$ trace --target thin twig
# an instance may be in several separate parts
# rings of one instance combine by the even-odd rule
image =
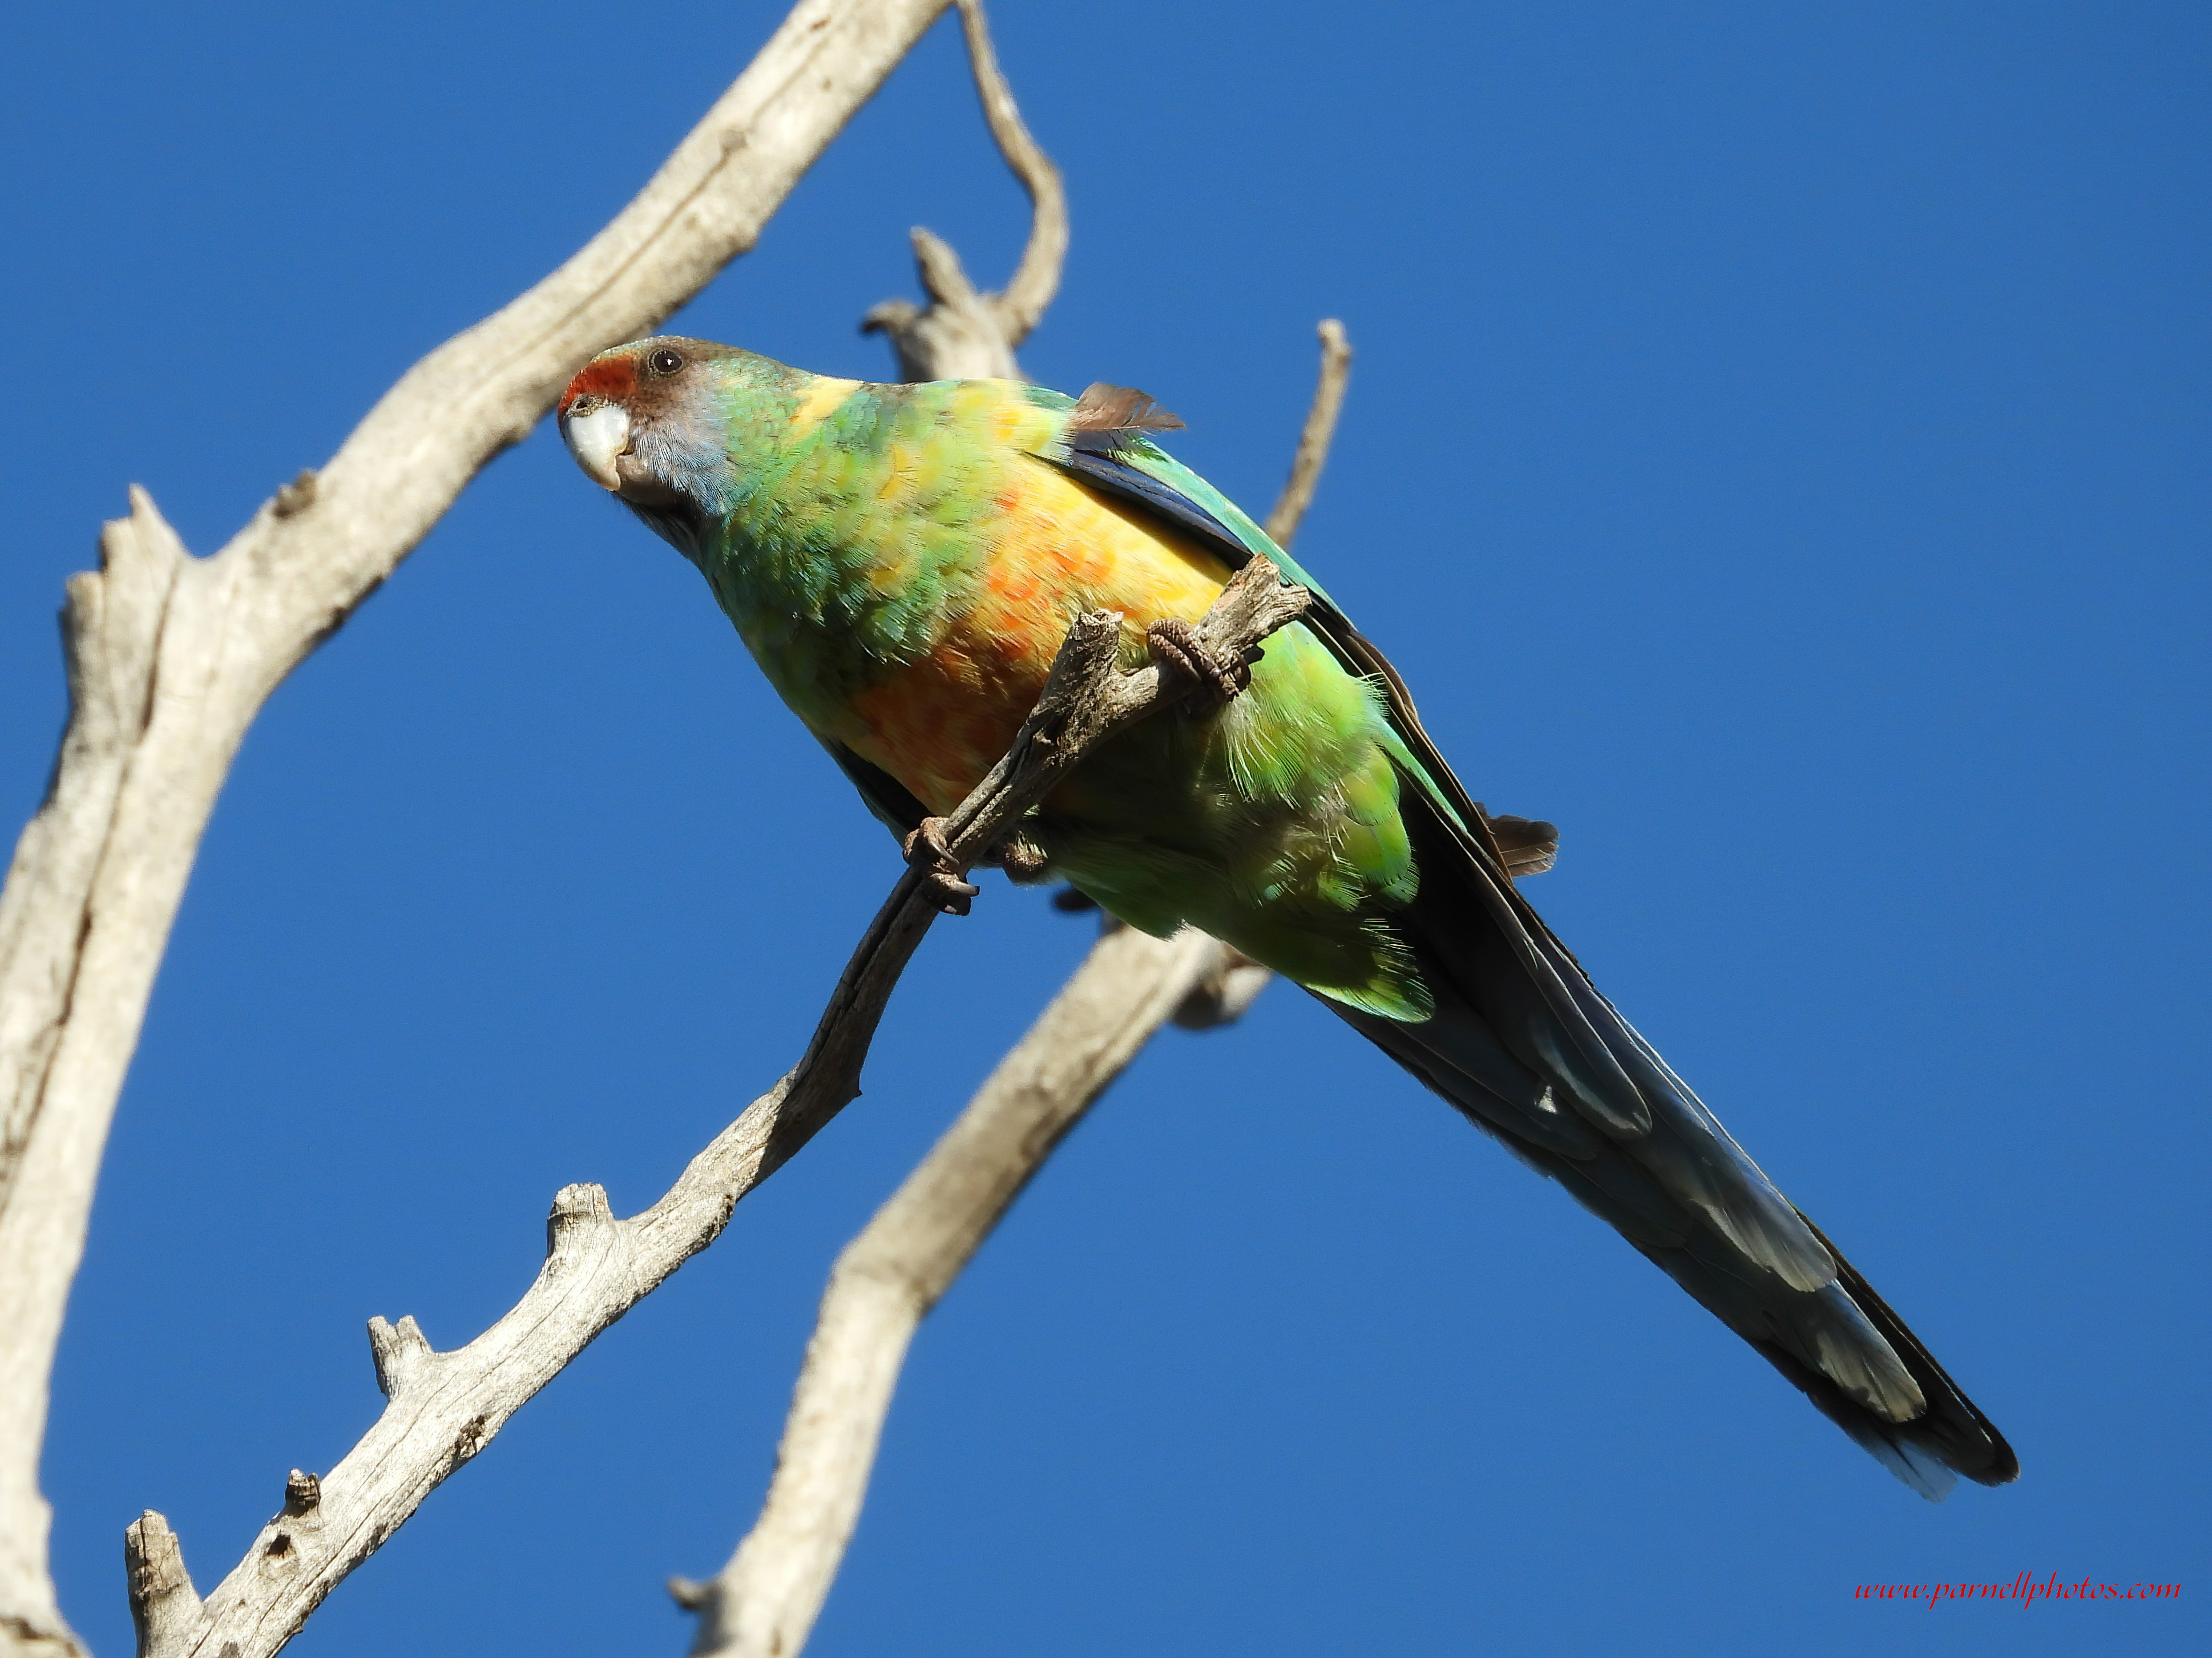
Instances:
[[[718,1577],[705,1584],[672,1581],[672,1593],[702,1618],[691,1653],[725,1658],[793,1658],[801,1650],[838,1569],[862,1503],[885,1416],[912,1334],[1054,1149],[1188,994],[1218,969],[1228,947],[1194,930],[1164,942],[1124,927],[1109,932],[916,1169],[840,1256],[830,1278],[790,1412],[770,1491],[757,1523]]]
[[[1032,201],[1032,228],[1017,270],[1003,291],[991,298],[991,307],[1010,348],[1019,348],[1041,319],[1058,290],[1069,242],[1069,222],[1065,191],[1060,171],[1030,133],[998,61],[981,0],[957,0],[978,95],[988,124],[1003,156]]]
[[[1265,525],[1267,533],[1279,547],[1288,548],[1310,507],[1330,448],[1348,381],[1352,353],[1340,321],[1330,318],[1318,324],[1322,355],[1316,388],[1297,443],[1289,477]]]
[[[848,963],[800,1063],[696,1157],[665,1196],[639,1216],[617,1219],[599,1185],[571,1185],[556,1194],[548,1222],[548,1253],[536,1280],[510,1312],[462,1349],[434,1351],[412,1317],[369,1323],[373,1361],[388,1405],[364,1437],[319,1482],[296,1475],[285,1505],[215,1593],[196,1606],[173,1533],[150,1510],[133,1527],[132,1606],[143,1631],[141,1658],[268,1658],[288,1641],[330,1590],[409,1519],[433,1488],[489,1442],[512,1414],[601,1332],[720,1233],[738,1201],[790,1158],[854,1096],[873,1032],[896,981],[938,913],[917,868],[905,870]],[[1188,693],[1189,680],[1151,665],[1126,674],[1114,667],[1121,618],[1105,611],[1079,617],[1060,651],[1044,691],[1010,753],[946,820],[953,860],[964,870],[1097,745]],[[1206,647],[1224,659],[1240,657],[1305,610],[1305,590],[1284,586],[1273,566],[1255,559],[1252,573],[1224,591],[1197,629]]]
[[[979,293],[950,246],[923,228],[911,232],[919,278],[932,303],[925,309],[903,298],[882,301],[865,314],[862,332],[884,332],[898,359],[900,379],[911,382],[959,378],[1022,378],[1013,351],[1034,329],[1057,290],[1068,245],[1068,219],[1064,186],[1058,170],[1027,130],[996,58],[981,0],[957,0],[972,70],[985,118],[1003,156],[1032,200],[1032,228],[1017,271],[1002,294]]]

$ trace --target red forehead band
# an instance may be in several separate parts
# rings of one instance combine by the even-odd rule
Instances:
[[[628,356],[600,358],[586,366],[570,382],[557,404],[559,412],[564,415],[578,397],[588,394],[618,402],[635,392],[636,382],[636,364]]]

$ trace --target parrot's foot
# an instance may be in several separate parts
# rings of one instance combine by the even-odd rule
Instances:
[[[1250,666],[1240,658],[1225,662],[1202,642],[1192,623],[1179,618],[1167,618],[1153,622],[1146,630],[1146,641],[1156,659],[1176,669],[1189,677],[1203,692],[1210,690],[1222,702],[1228,701],[1250,685]]]
[[[909,865],[921,872],[923,891],[941,913],[964,916],[969,913],[970,902],[981,890],[961,878],[945,837],[945,818],[927,816],[905,839],[902,848]]]

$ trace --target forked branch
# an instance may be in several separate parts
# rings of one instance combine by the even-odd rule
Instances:
[[[862,320],[862,331],[883,331],[898,359],[900,379],[909,382],[952,378],[1022,378],[1013,352],[1036,325],[1058,288],[1068,243],[1068,218],[1064,187],[1058,170],[1028,131],[995,56],[981,0],[957,0],[971,67],[986,121],[1002,155],[1032,200],[1032,228],[1017,270],[1001,294],[982,294],[975,288],[951,246],[919,227],[910,234],[921,281],[932,302],[926,309],[900,298],[877,304]]]

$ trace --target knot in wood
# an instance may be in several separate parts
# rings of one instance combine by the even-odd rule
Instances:
[[[319,489],[319,475],[312,469],[302,469],[291,482],[280,487],[276,493],[272,507],[275,516],[283,519],[293,517],[307,510],[316,500]]]
[[[453,1460],[456,1466],[471,1459],[488,1442],[491,1434],[489,1412],[477,1414],[463,1425],[452,1447]]]

